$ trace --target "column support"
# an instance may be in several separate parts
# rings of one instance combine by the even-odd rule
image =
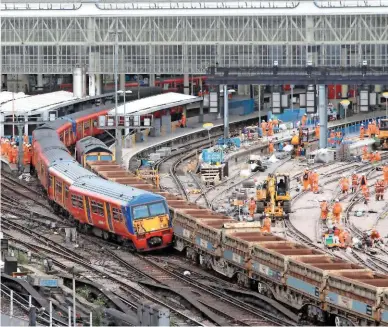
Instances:
[[[89,96],[95,96],[96,94],[96,78],[95,74],[91,73],[89,73]]]
[[[28,125],[28,118],[29,118],[28,114],[25,114],[25,121],[26,123],[24,127],[24,132],[27,136],[29,132]]]
[[[5,121],[5,118],[3,113],[0,113],[0,137],[4,137],[4,126],[3,122]]]
[[[319,94],[318,93],[319,117],[320,129],[319,148],[323,149],[327,148],[327,144],[328,122],[327,112],[326,99],[326,89],[325,85],[320,85],[318,86]]]
[[[201,101],[200,104],[200,110],[199,119],[199,123],[203,123],[204,121],[204,114],[203,105],[203,101]]]
[[[73,72],[73,96],[77,98],[82,98],[82,69],[80,68],[75,68]]]
[[[37,74],[37,88],[36,86],[37,91],[43,91],[43,74]]]
[[[120,78],[119,76],[120,79],[119,90],[123,90],[124,92],[125,88],[125,82],[126,82],[125,78],[125,74],[120,74]]]
[[[229,119],[228,100],[228,89],[227,85],[224,85],[223,87],[224,99],[224,139],[230,138],[229,137]]]
[[[149,77],[149,85],[150,87],[154,87],[155,85],[155,74],[150,74]]]
[[[102,89],[102,81],[103,77],[102,74],[96,74],[95,77],[96,91],[96,95],[101,95],[103,90]]]
[[[190,91],[189,84],[189,74],[184,74],[184,93],[185,95],[189,95]]]

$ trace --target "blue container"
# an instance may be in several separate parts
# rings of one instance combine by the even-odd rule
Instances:
[[[235,146],[239,148],[241,146],[241,142],[240,138],[229,138],[225,140],[224,138],[221,138],[217,140],[217,145],[221,146],[224,145],[234,144]]]
[[[246,115],[250,114],[254,112],[254,99],[246,99],[244,100],[235,100],[229,101],[229,114],[232,115]]]

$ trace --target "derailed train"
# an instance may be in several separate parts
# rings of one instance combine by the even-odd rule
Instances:
[[[104,179],[84,168],[72,157],[66,146],[73,146],[75,142],[87,136],[100,134],[102,131],[97,128],[97,120],[99,116],[107,114],[107,110],[93,108],[61,118],[37,128],[33,133],[33,151],[32,164],[43,188],[47,193],[50,203],[56,211],[60,211],[74,219],[79,229],[84,231],[91,232],[105,239],[112,238],[127,244],[141,252],[160,249],[171,245],[173,236],[167,203],[164,197],[144,190],[115,183]],[[112,161],[112,154],[97,158],[101,160]],[[153,228],[155,224],[159,228]]]
[[[346,261],[334,258],[325,253],[284,239],[274,235],[261,233],[259,223],[236,222],[231,218],[187,202],[181,198],[157,189],[152,185],[124,171],[116,171],[120,167],[112,162],[99,160],[103,156],[112,154],[108,151],[103,153],[100,145],[96,144],[100,158],[97,162],[92,157],[88,165],[86,156],[83,163],[104,178],[153,192],[167,199],[170,215],[173,221],[175,240],[174,246],[194,261],[204,266],[232,279],[245,286],[258,289],[264,294],[288,305],[301,312],[318,323],[344,325],[348,324],[361,325],[388,325],[388,276],[377,273]],[[95,152],[92,146],[87,149],[91,153]]]
[[[237,222],[229,217],[197,206],[171,194],[156,189],[145,181],[130,177],[130,172],[117,172],[117,166],[104,164],[103,162],[89,162],[89,167],[106,178],[111,178],[124,183],[136,183],[136,187],[150,190],[166,197],[173,221],[174,235],[174,246],[178,251],[185,252],[186,256],[207,269],[211,269],[247,287],[255,289],[266,295],[286,304],[318,323],[344,325],[388,325],[388,276],[375,273],[368,269],[333,257],[325,253],[284,239],[275,235],[261,232],[260,223],[249,223]],[[100,155],[107,155],[110,153],[100,153]]]

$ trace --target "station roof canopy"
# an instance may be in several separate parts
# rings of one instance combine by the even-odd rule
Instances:
[[[0,92],[0,104],[3,104],[9,101],[13,101],[11,100],[16,99],[27,97],[29,96],[22,92],[17,93],[13,92],[3,91],[4,92]]]
[[[125,113],[124,110],[124,105],[120,105],[117,109],[118,115],[124,115],[139,116],[144,115],[151,114],[160,110],[168,109],[173,107],[180,106],[203,101],[202,97],[187,95],[182,94],[178,93],[169,92],[169,93],[162,94],[149,97],[129,102],[126,104]],[[115,109],[113,109],[108,113],[111,115],[115,115]]]
[[[7,116],[14,114],[17,115],[23,115],[28,114],[29,116],[41,114],[46,111],[54,108],[59,105],[69,103],[75,100],[72,92],[62,91],[58,91],[56,92],[16,98],[13,102],[11,93],[11,100],[7,102],[0,105],[0,112]]]

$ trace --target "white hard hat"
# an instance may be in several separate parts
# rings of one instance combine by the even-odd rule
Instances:
[[[336,199],[335,202],[339,202],[339,199]]]
[[[353,174],[356,174],[356,171],[354,171]]]
[[[342,177],[346,177],[346,174],[343,174]]]
[[[315,174],[317,171],[315,168],[314,170]]]
[[[363,122],[361,125],[362,126],[364,126]]]

